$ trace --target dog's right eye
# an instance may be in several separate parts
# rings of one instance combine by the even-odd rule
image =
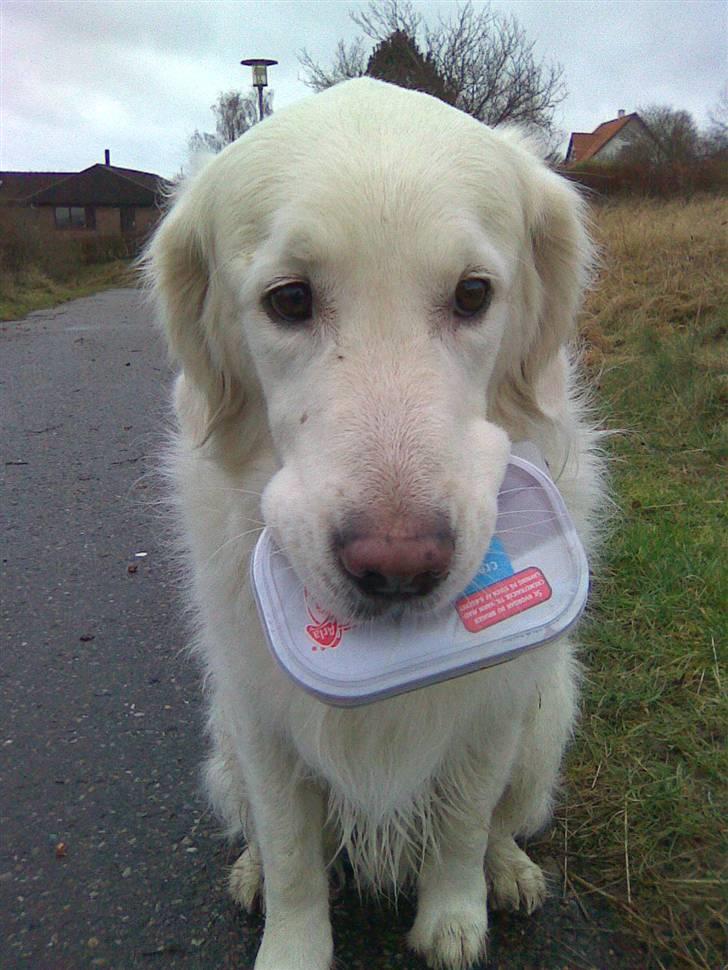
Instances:
[[[462,318],[473,317],[487,310],[491,300],[492,290],[490,280],[477,278],[464,278],[459,283],[455,291],[454,308],[456,315]]]
[[[290,282],[282,285],[270,291],[265,298],[265,303],[273,316],[287,323],[302,323],[311,319],[313,311],[313,302],[310,286],[304,282]]]

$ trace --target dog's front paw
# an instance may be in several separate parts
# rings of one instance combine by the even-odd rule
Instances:
[[[254,970],[330,970],[333,958],[333,943],[328,919],[323,920],[314,912],[301,919],[296,917],[281,920],[274,925],[266,925],[262,943],[255,962]]]
[[[249,845],[243,852],[233,865],[229,873],[228,886],[230,894],[236,903],[250,913],[254,912],[257,904],[264,911],[264,896],[262,890],[263,876],[261,859],[255,846]]]
[[[515,910],[522,908],[529,914],[542,905],[547,896],[546,880],[542,871],[516,844],[512,837],[498,841],[488,848],[486,859],[486,874],[490,888],[489,901],[493,909]]]
[[[464,900],[458,902],[441,900],[438,908],[431,906],[419,906],[417,917],[408,939],[410,946],[435,970],[468,970],[485,957],[487,928],[487,911],[484,898],[479,904]]]

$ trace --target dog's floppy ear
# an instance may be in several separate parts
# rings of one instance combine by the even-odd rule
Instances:
[[[530,158],[532,166],[528,181],[528,206],[529,222],[526,257],[523,261],[520,292],[515,309],[520,319],[512,329],[518,333],[506,336],[505,353],[495,405],[500,412],[521,414],[537,421],[560,410],[558,397],[565,408],[566,381],[564,348],[575,335],[577,313],[592,270],[592,248],[586,228],[585,206],[576,188],[563,178],[548,170],[541,164]]]
[[[192,179],[161,223],[143,256],[143,272],[152,294],[172,359],[180,366],[186,378],[203,397],[207,412],[203,438],[207,438],[221,421],[240,410],[244,401],[240,377],[226,370],[222,343],[224,331],[222,317],[226,305],[221,289],[224,284],[215,271],[210,233],[209,212],[196,179]]]

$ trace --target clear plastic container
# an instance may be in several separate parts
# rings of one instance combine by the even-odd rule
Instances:
[[[579,619],[588,594],[588,567],[585,552],[562,499],[535,445],[526,442],[514,445],[499,496],[496,531],[477,575],[451,607],[429,614],[379,618],[345,626],[312,601],[282,552],[274,546],[268,530],[262,532],[251,561],[252,580],[262,624],[273,655],[283,669],[298,685],[326,703],[337,706],[357,706],[510,660],[524,651],[549,642],[567,631]]]

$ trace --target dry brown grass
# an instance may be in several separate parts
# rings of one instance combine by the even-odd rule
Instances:
[[[582,321],[587,360],[609,426],[628,430],[610,440],[615,493],[620,509],[597,585],[593,614],[586,627],[584,658],[587,670],[581,728],[567,764],[567,799],[548,844],[563,859],[565,888],[574,895],[610,899],[649,950],[649,967],[681,966],[717,970],[725,960],[726,781],[728,769],[724,739],[728,720],[726,650],[726,431],[728,200],[713,197],[689,201],[611,203],[595,210],[595,232],[604,256],[599,282],[589,298]]]
[[[594,233],[600,252],[602,265],[597,284],[589,296],[583,317],[583,332],[590,350],[607,357],[626,345],[628,334],[648,327],[660,333],[672,333],[677,328],[699,328],[704,320],[725,304],[728,261],[728,198],[707,196],[693,200],[654,201],[634,199],[603,205],[594,209]]]

